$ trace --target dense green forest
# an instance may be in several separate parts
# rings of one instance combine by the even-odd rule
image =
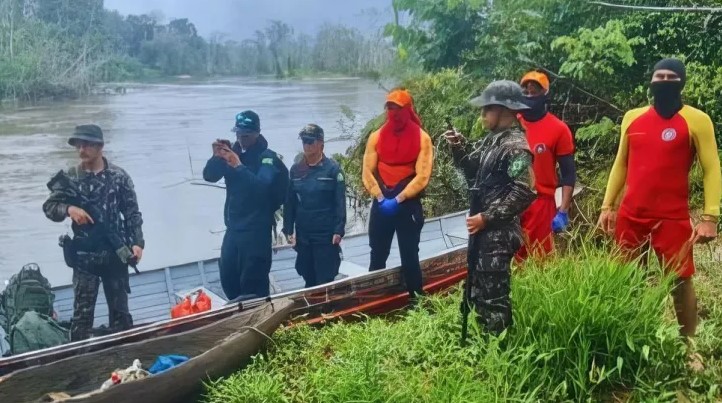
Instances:
[[[357,30],[340,25],[328,24],[321,26],[314,37],[294,31],[293,27],[281,21],[270,20],[264,29],[256,31],[253,37],[239,42],[217,32],[208,38],[200,37],[193,22],[187,18],[177,19],[164,23],[162,16],[154,14],[124,16],[104,8],[103,0],[0,0],[0,98],[33,99],[49,96],[71,96],[88,93],[97,82],[118,81],[166,76],[187,75],[199,76],[230,75],[248,76],[271,75],[282,77],[313,73],[375,76],[390,65],[395,56],[389,42],[382,34],[363,35]]]

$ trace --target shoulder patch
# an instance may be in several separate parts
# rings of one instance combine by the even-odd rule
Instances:
[[[520,154],[513,156],[509,163],[508,170],[508,175],[512,178],[516,178],[527,171],[527,170],[531,165],[531,156],[526,153],[520,153]]]
[[[339,172],[337,176],[337,181],[339,182],[343,182],[345,180],[344,176],[342,172]]]
[[[262,164],[273,165],[273,158],[263,158],[261,162]]]

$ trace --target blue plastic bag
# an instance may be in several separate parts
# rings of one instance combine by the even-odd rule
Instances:
[[[153,375],[161,373],[177,366],[189,360],[189,358],[185,356],[177,355],[160,355],[148,371]]]

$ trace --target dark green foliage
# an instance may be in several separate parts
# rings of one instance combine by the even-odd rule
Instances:
[[[492,1],[466,0],[441,1],[419,0],[395,0],[394,4],[398,12],[408,14],[410,21],[400,25],[392,23],[387,28],[402,56],[411,55],[417,57],[428,70],[462,66],[466,72],[485,81],[502,78],[519,79],[522,73],[533,68],[542,68],[559,75],[562,79],[553,79],[552,90],[556,112],[562,113],[575,128],[598,121],[605,116],[618,123],[624,111],[647,103],[651,67],[662,57],[673,56],[684,58],[690,65],[690,85],[684,93],[690,105],[703,107],[716,124],[718,138],[722,138],[722,105],[718,83],[722,66],[722,14],[632,12],[600,6],[577,0],[518,0]],[[690,4],[680,1],[640,1],[616,2],[631,5],[673,6]],[[695,2],[699,6],[722,6],[718,0]],[[444,54],[446,50],[453,50],[455,58]]]

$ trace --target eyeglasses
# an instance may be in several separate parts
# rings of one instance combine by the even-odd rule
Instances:
[[[303,144],[310,145],[314,144],[316,141],[316,139],[311,137],[301,137],[302,141]]]

